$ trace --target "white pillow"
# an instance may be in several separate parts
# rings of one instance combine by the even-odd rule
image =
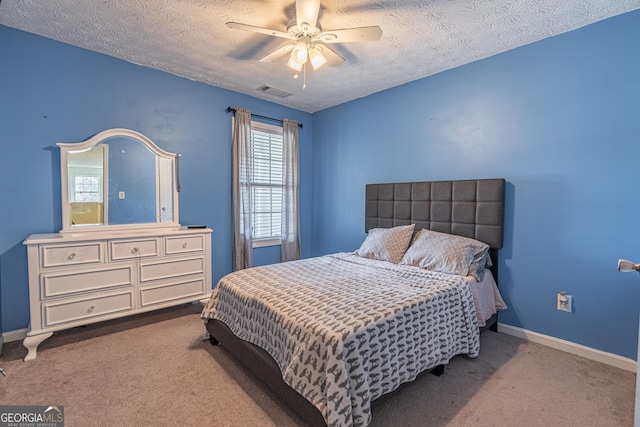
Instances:
[[[489,246],[474,239],[422,229],[417,234],[412,244],[404,255],[400,263],[416,266],[430,270],[451,274],[465,276],[469,275],[470,268],[476,256],[488,251]]]
[[[370,230],[365,240],[359,249],[354,253],[358,256],[396,263],[397,264],[402,258],[410,242],[415,226],[415,224],[404,226],[399,226],[391,228],[375,228]]]

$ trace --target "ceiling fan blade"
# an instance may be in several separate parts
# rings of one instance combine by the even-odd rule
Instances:
[[[344,43],[353,42],[372,41],[376,41],[380,39],[383,31],[377,26],[371,26],[367,27],[363,27],[344,29],[335,30],[323,32],[316,38],[324,43]]]
[[[288,33],[284,32],[256,26],[234,22],[227,22],[226,24],[229,28],[242,30],[272,36],[283,38],[291,39],[295,39],[295,37]]]
[[[318,44],[315,48],[319,48],[327,60],[327,64],[331,66],[335,66],[340,65],[343,61],[344,63],[344,59],[334,51],[328,47],[323,45]]]
[[[319,13],[320,5],[320,0],[296,0],[296,22],[299,30],[304,30],[302,27],[303,23],[306,23],[310,25],[309,31],[313,32],[316,26]]]
[[[291,52],[295,46],[296,45],[290,44],[283,46],[267,55],[259,60],[259,62],[271,62]]]

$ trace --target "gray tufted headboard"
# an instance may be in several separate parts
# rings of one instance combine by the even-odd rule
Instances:
[[[380,184],[366,184],[365,231],[375,228],[387,228],[400,225],[416,224],[416,231],[423,228],[469,237],[487,243],[495,250],[503,247],[503,236],[505,179],[480,179],[475,180],[441,181]]]

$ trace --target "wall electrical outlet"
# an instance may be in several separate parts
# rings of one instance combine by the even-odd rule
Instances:
[[[565,293],[567,292],[559,292],[557,295],[557,310],[571,313],[572,311],[572,296],[567,294]]]
[[[125,193],[124,191],[120,191],[118,194],[119,199],[125,199]]]

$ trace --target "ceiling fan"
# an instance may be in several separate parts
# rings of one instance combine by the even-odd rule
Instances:
[[[308,61],[315,71],[326,64],[333,65],[339,65],[345,60],[326,45],[330,44],[380,40],[383,31],[377,26],[373,26],[323,31],[317,21],[320,9],[320,0],[295,0],[296,19],[287,28],[286,32],[234,22],[226,22],[227,27],[258,33],[290,40],[290,42],[260,59],[260,62],[270,62],[289,54],[288,66],[297,72],[302,70]]]

